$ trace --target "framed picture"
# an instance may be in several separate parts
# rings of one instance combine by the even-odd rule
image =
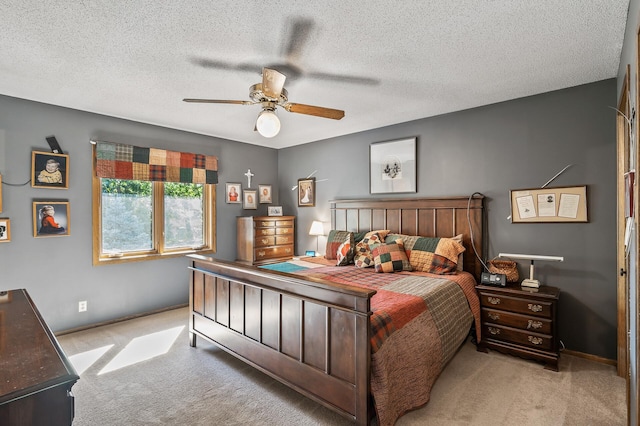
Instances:
[[[69,227],[70,229],[69,202],[53,201],[33,201],[33,233],[34,237],[70,236]]]
[[[31,182],[31,186],[35,187],[61,189],[68,189],[69,160],[69,156],[65,154],[58,154],[47,152],[32,151]]]
[[[10,219],[6,218],[0,218],[0,243],[3,242],[10,242],[11,238],[11,234]]]
[[[315,206],[315,193],[316,181],[315,177],[311,178],[298,179],[298,207],[311,207]]]
[[[226,203],[241,203],[240,197],[241,189],[241,183],[226,183]]]
[[[573,222],[588,222],[587,213],[587,186],[577,186],[575,187],[554,187],[512,190],[510,191],[511,205],[511,223]]]
[[[243,193],[243,208],[246,209],[257,209],[256,190],[244,190]]]
[[[271,185],[259,185],[258,189],[259,193],[259,201],[261,204],[270,203],[272,202],[272,195]]]
[[[374,143],[370,145],[370,194],[387,193],[403,193],[416,192],[416,138],[410,138],[401,140],[386,142]]]
[[[282,206],[268,206],[268,216],[282,216],[283,214]]]

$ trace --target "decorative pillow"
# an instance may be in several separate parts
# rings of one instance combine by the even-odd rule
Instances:
[[[456,271],[462,271],[464,266],[463,257],[463,253],[458,254],[457,267]],[[450,238],[457,242],[461,245],[463,245],[463,234],[459,234]]]
[[[449,238],[434,238],[420,237],[415,243],[409,257],[410,263],[413,269],[417,271],[427,272],[437,274],[455,274],[457,269],[458,256],[466,250],[462,245],[453,239]]]
[[[354,245],[354,236],[351,232],[348,240],[342,243],[338,249],[336,254],[338,262],[337,261],[337,266],[345,266],[349,264],[353,263],[355,246]]]
[[[327,241],[325,254],[325,258],[329,260],[337,260],[337,255],[338,249],[342,243],[346,241],[350,241],[353,237],[351,232],[347,231],[331,230],[328,236]]]
[[[383,242],[383,240],[377,232],[373,231],[366,234],[366,235],[362,240],[356,244],[354,252],[354,263],[356,267],[365,268],[374,266],[374,260],[371,251],[372,249]]]
[[[385,239],[385,243],[393,242],[399,239],[402,239],[405,249],[407,256],[410,257],[411,251],[417,240],[422,237],[416,236],[412,236],[403,234],[399,234],[389,233]]]
[[[372,254],[374,258],[375,270],[378,272],[383,273],[401,271],[411,271],[412,268],[405,252],[403,242],[400,238],[389,244],[381,244],[372,249]]]

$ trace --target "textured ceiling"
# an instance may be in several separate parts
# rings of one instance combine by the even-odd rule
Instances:
[[[515,0],[347,1],[226,1],[89,0],[85,1],[0,0],[0,94],[275,148],[285,147],[616,77],[617,73],[629,0]],[[285,82],[290,101],[345,110],[345,118],[338,121],[277,110],[283,126],[278,136],[268,140],[252,130],[260,107],[224,104],[188,104],[182,98],[248,99],[250,85],[260,82],[259,67],[287,63],[287,59],[300,68],[302,74]],[[285,55],[293,33],[298,35],[291,55]],[[306,22],[308,32],[295,32],[295,23]]]

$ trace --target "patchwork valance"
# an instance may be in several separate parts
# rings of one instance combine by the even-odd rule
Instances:
[[[96,169],[97,177],[132,180],[158,181],[207,184],[218,184],[217,157],[198,154],[180,152],[151,148],[146,148],[107,142],[96,142]]]

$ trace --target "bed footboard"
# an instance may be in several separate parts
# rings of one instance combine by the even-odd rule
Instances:
[[[373,415],[370,393],[370,299],[376,291],[310,279],[304,279],[237,263],[218,260],[208,257],[192,255],[190,269],[190,345],[195,346],[197,336],[205,338],[231,354],[257,368],[295,390],[360,424],[367,424]]]

